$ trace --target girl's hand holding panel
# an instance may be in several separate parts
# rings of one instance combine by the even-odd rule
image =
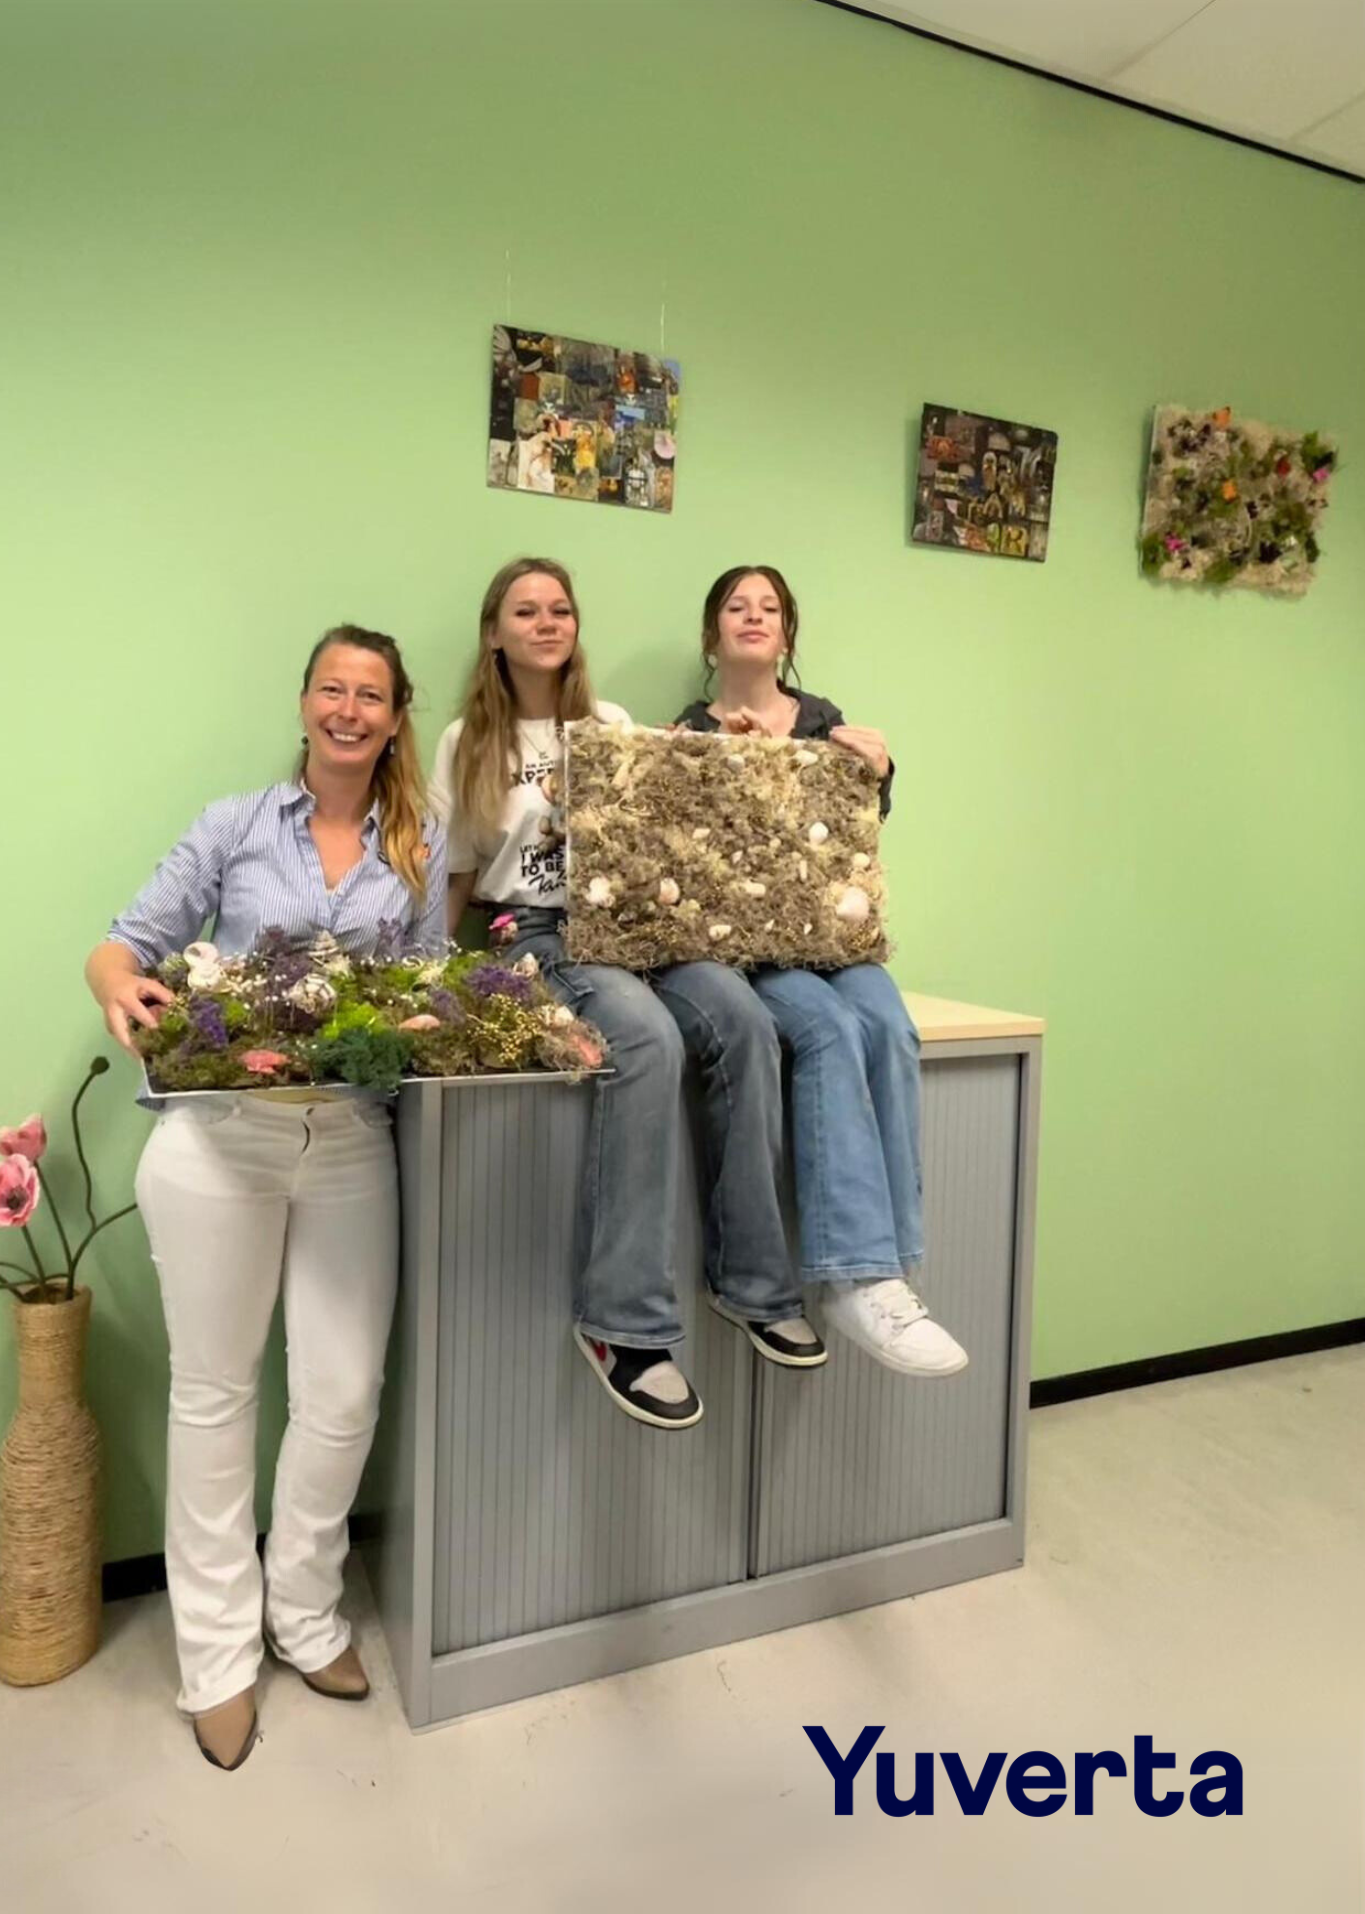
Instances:
[[[829,734],[831,741],[863,758],[872,765],[879,778],[884,778],[889,770],[890,760],[884,734],[874,729],[844,724],[832,728]]]

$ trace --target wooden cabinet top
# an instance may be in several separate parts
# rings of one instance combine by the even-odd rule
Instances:
[[[939,1042],[1043,1035],[1046,1021],[1038,1017],[954,1001],[904,990],[903,998],[926,1046]]]

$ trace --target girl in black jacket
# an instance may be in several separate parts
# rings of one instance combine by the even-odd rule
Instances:
[[[752,975],[752,985],[770,1011],[792,1059],[792,1135],[804,1281],[822,1284],[825,1320],[889,1368],[916,1375],[951,1375],[966,1367],[968,1355],[932,1317],[909,1282],[923,1258],[919,1038],[896,986],[881,965],[861,964],[829,972],[761,967]],[[881,732],[848,724],[833,702],[787,686],[799,626],[796,602],[781,572],[770,566],[740,566],[723,573],[706,595],[701,650],[715,696],[690,704],[678,721],[694,730],[745,732],[831,741],[871,762],[882,781],[882,815],[888,814],[893,767]]]

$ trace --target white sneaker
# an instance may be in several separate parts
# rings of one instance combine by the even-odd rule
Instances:
[[[886,1366],[901,1373],[922,1376],[946,1376],[958,1373],[968,1366],[968,1355],[949,1333],[930,1318],[927,1308],[902,1277],[824,1284],[824,1321]]]

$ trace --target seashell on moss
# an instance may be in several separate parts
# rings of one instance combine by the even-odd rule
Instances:
[[[315,972],[308,972],[286,992],[287,1001],[313,1016],[322,1017],[328,1015],[335,1006],[337,999],[336,990],[327,979]],[[188,981],[193,988],[195,980],[192,972]]]
[[[835,907],[836,916],[842,920],[855,925],[866,921],[871,909],[871,901],[866,891],[859,886],[850,885],[844,888]]]
[[[192,989],[211,990],[223,982],[224,972],[217,947],[210,942],[202,941],[187,945],[182,953],[188,968],[187,982]]]

